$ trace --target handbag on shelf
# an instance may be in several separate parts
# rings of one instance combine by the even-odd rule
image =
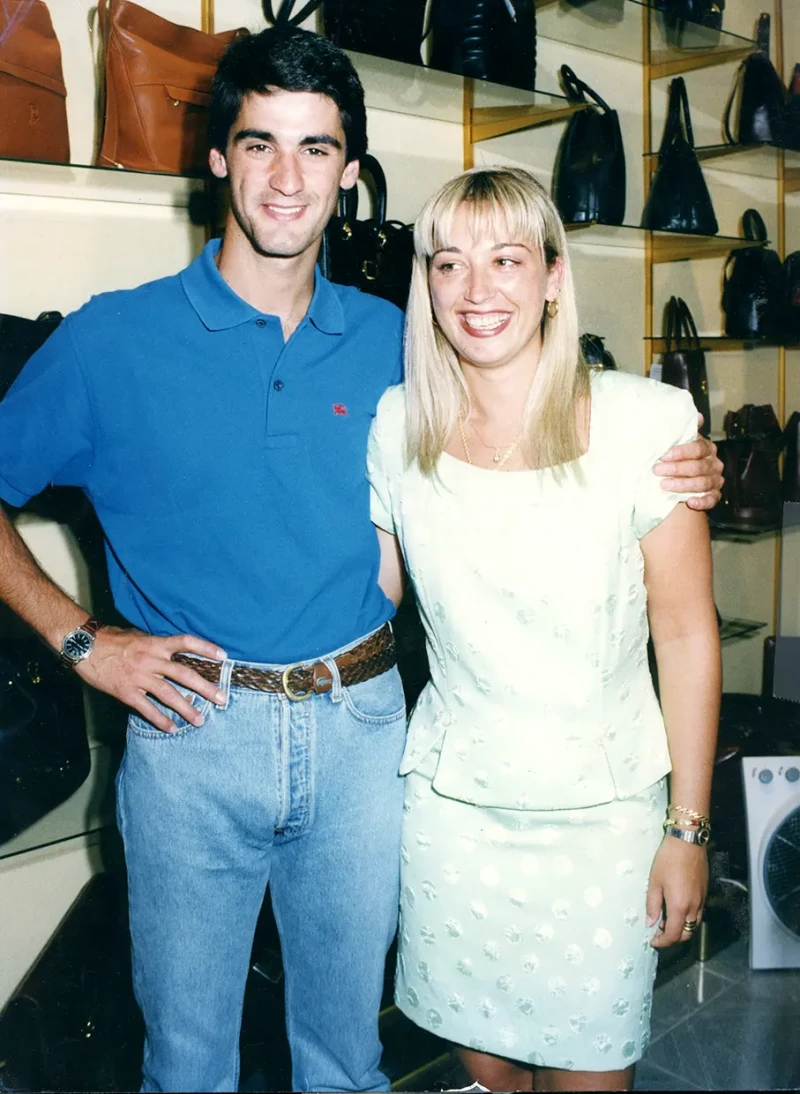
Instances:
[[[796,251],[786,257],[783,266],[784,290],[783,314],[781,318],[781,332],[783,341],[788,344],[795,345],[800,344],[800,251]]]
[[[665,351],[662,357],[661,381],[690,392],[697,409],[703,416],[704,421],[700,431],[703,436],[710,437],[711,425],[709,393],[705,354],[701,347],[696,325],[690,310],[684,299],[673,296],[666,306],[664,327]]]
[[[626,197],[625,156],[618,114],[587,84],[579,79],[569,66],[561,65],[561,78],[570,103],[583,103],[588,105],[570,117],[560,142],[556,165],[553,192],[559,212],[566,223],[591,222],[618,225],[624,221]]]
[[[655,7],[664,14],[668,38],[673,39],[679,47],[686,48],[691,46],[690,36],[697,37],[694,27],[699,26],[719,33],[722,27],[725,0],[657,0]],[[720,34],[712,35],[704,33],[701,41],[694,41],[696,46],[701,44],[707,48],[716,45]]]
[[[98,9],[103,40],[106,101],[102,144],[97,159],[98,165],[122,167],[134,170],[183,174],[206,174],[208,167],[207,125],[212,83],[218,61],[228,45],[235,39],[247,33],[245,28],[213,35],[173,23],[128,0],[99,0]]]
[[[617,370],[617,364],[612,354],[605,346],[605,338],[589,332],[580,335],[580,346],[584,361],[590,368],[606,370]]]
[[[787,95],[781,78],[771,62],[769,55],[770,15],[764,12],[759,18],[757,26],[757,49],[746,57],[739,68],[733,90],[727,104],[724,117],[724,129],[727,143],[749,145],[767,143],[777,143],[787,104]],[[740,90],[738,118],[735,137],[731,129],[730,119],[736,94]]]
[[[430,15],[430,32],[432,36],[431,67],[461,75],[530,90],[534,90],[536,73],[536,15],[535,0],[432,0]]]
[[[779,339],[781,335],[781,322],[784,303],[784,277],[783,266],[776,252],[766,247],[754,247],[731,252],[726,263],[723,281],[722,305],[725,316],[725,332],[728,337],[750,341]],[[743,215],[742,224],[745,239],[760,242],[767,242],[767,230],[762,217],[755,209],[747,209]]]
[[[66,107],[67,92],[63,77],[60,46],[53,27],[49,11],[43,0],[3,0],[0,10],[0,157],[67,163],[71,160]]]
[[[646,202],[641,226],[647,229],[714,235],[718,232],[718,225],[708,188],[695,152],[687,92],[683,77],[677,77],[670,82],[669,103],[664,132],[658,156],[658,164]]]
[[[716,443],[723,464],[724,484],[721,501],[709,514],[710,523],[720,528],[748,533],[776,528],[781,524],[782,506],[782,490],[779,466],[779,457],[784,445],[784,437],[772,407],[747,404],[738,411],[728,411],[724,424],[726,439]]]
[[[324,22],[326,34],[341,48],[370,54],[406,63],[421,64],[420,50],[424,34],[424,23],[426,0],[324,0]]]
[[[0,642],[0,844],[10,840],[65,801],[82,785],[89,773],[90,759],[81,687],[78,679],[63,673],[56,659],[34,639],[17,639]]]
[[[782,497],[785,502],[800,503],[800,413],[794,411],[790,417],[784,430],[784,439],[785,447],[782,482]]]
[[[64,318],[60,312],[43,312],[34,320],[14,315],[0,314],[0,400],[4,397],[27,361],[44,343]]]
[[[375,215],[368,219],[358,220],[358,192],[356,187],[341,193],[337,215],[332,217],[325,231],[320,256],[320,266],[324,275],[335,283],[354,286],[367,293],[387,299],[402,309],[406,306],[410,285],[413,256],[413,226],[386,219],[387,189],[385,175],[379,162],[372,155],[365,155],[361,162],[361,174],[369,179],[374,200]]]
[[[789,89],[788,97],[779,128],[779,144],[784,148],[800,152],[800,65],[796,63]]]

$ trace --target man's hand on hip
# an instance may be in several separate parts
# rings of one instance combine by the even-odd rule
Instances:
[[[716,444],[700,436],[697,440],[670,449],[654,467],[655,474],[663,477],[661,486],[664,490],[682,493],[697,493],[703,496],[688,498],[686,504],[695,510],[709,510],[719,502],[724,482],[722,461],[718,458]],[[702,415],[697,415],[701,426],[703,421]]]
[[[171,660],[173,654],[179,652],[194,654],[206,659],[218,661],[225,659],[225,653],[214,644],[189,635],[154,637],[137,630],[105,626],[97,633],[92,654],[76,665],[75,672],[89,685],[113,696],[138,713],[155,727],[165,732],[172,732],[175,727],[147,697],[152,696],[193,725],[202,725],[204,719],[173,685],[172,681],[219,705],[227,699],[216,685],[206,680],[191,668]]]

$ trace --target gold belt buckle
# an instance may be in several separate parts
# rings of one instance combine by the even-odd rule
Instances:
[[[289,677],[292,671],[301,666],[298,664],[293,664],[284,669],[282,675],[282,683],[283,689],[287,697],[292,701],[296,702],[303,701],[311,697],[312,689],[302,693],[293,691],[289,683]]]

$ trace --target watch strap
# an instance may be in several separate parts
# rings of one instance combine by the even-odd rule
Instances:
[[[664,829],[665,834],[699,846],[704,846],[709,842],[710,836],[710,826],[702,826],[695,828],[678,827],[677,825],[665,824]]]
[[[64,640],[71,634],[80,631],[87,633],[94,639],[98,631],[107,625],[91,615],[85,622],[68,633]],[[73,669],[78,662],[67,656],[62,648],[60,655],[60,662],[63,668],[68,669]]]

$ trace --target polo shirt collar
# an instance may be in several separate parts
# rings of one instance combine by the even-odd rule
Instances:
[[[180,275],[185,293],[206,328],[213,331],[233,328],[258,317],[261,313],[235,293],[219,272],[215,260],[222,241],[214,238],[208,242],[201,253]],[[344,332],[344,314],[336,289],[322,276],[318,266],[315,270],[315,286],[307,317],[314,326],[325,334],[339,335]]]

